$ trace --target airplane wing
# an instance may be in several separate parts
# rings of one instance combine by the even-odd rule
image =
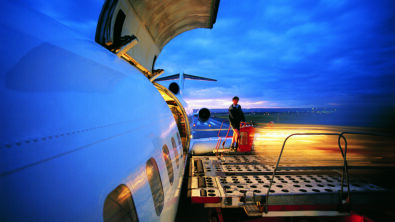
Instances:
[[[184,78],[187,79],[194,80],[209,81],[214,81],[216,82],[217,80],[209,78],[197,76],[191,75],[189,74],[185,74],[184,72]]]
[[[184,73],[183,76],[184,79],[194,80],[207,81],[212,81],[216,82],[218,80],[204,77],[196,76]],[[155,82],[164,81],[172,80],[176,80],[180,78],[180,74],[175,74],[173,75],[167,76],[155,79]]]

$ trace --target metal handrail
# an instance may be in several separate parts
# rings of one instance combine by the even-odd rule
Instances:
[[[222,141],[222,137],[220,137],[220,133],[224,122],[226,120],[223,120],[217,136],[218,136],[218,140],[216,146],[216,156],[218,156],[218,150],[220,146]],[[223,143],[223,149],[226,142],[230,129],[230,124],[229,127],[227,131],[227,135],[226,133],[225,139]]]
[[[220,137],[220,133],[224,122],[226,120],[223,120],[221,124],[220,128],[218,132],[218,136],[217,134],[218,140],[216,146],[216,152],[218,152],[218,149],[221,142],[222,141],[222,137]]]
[[[338,146],[341,153],[344,161],[343,166],[343,170],[341,182],[340,197],[341,201],[344,201],[342,200],[344,185],[343,186],[344,181],[344,177],[346,177],[347,183],[347,197],[346,202],[350,207],[350,189],[348,172],[347,153],[347,140],[345,136],[343,135],[348,134],[360,135],[381,136],[386,136],[384,135],[372,133],[356,132],[342,132],[340,133],[297,133],[287,136],[283,143],[282,149],[281,150],[275,167],[273,173],[268,190],[267,189],[266,200],[264,210],[266,214],[268,213],[269,197],[270,191],[280,162],[285,146],[285,145],[289,138],[296,136],[308,135],[315,136],[323,135],[338,136]],[[341,139],[343,139],[345,143],[344,148],[344,152],[341,143]]]
[[[343,201],[344,182],[344,178],[346,175],[347,187],[347,195],[346,204],[347,202],[349,206],[350,204],[350,192],[349,179],[348,172],[347,153],[347,140],[343,133],[340,133],[338,139],[338,145],[344,161],[343,169],[342,173],[341,186],[339,197],[340,195],[340,200]],[[344,153],[341,144],[341,139],[343,139],[345,143],[344,149]],[[343,204],[343,202],[339,203],[342,204]]]
[[[227,135],[226,133],[225,139],[223,143],[223,150],[225,145],[225,144],[228,137],[231,126],[229,124],[229,127],[227,131]]]

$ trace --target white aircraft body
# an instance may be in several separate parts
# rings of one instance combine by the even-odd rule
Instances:
[[[215,23],[219,0],[164,0],[160,1],[106,0],[103,6],[94,1],[76,1],[63,3],[86,8],[67,8],[72,12],[86,12],[93,15],[98,21],[96,33],[85,35],[76,27],[84,28],[73,21],[68,21],[51,8],[41,8],[41,4],[56,5],[56,1],[36,1],[32,2],[14,1],[2,2],[0,23],[1,41],[1,81],[0,85],[1,107],[0,162],[0,221],[171,221],[175,219],[190,141],[190,131],[188,117],[192,112],[186,108],[184,102],[164,87],[153,80],[164,71],[154,69],[155,60],[164,46],[177,35],[194,28],[212,28]],[[95,7],[88,7],[90,3],[100,5]]]

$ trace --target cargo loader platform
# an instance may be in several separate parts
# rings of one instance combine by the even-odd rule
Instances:
[[[347,161],[347,145],[343,147],[339,145],[344,161],[344,165],[330,166],[299,166],[279,164],[286,141],[285,139],[277,164],[273,161],[252,152],[232,154],[232,152],[215,153],[217,155],[197,156],[192,156],[190,160],[188,195],[193,204],[202,204],[206,208],[217,209],[218,217],[222,217],[221,209],[242,209],[250,217],[268,218],[309,217],[347,217],[347,222],[351,218],[363,218],[353,212],[393,210],[395,194],[393,190],[378,186],[356,175],[349,176],[349,171],[361,169],[357,167],[349,167]],[[343,133],[329,135],[340,135],[339,138],[346,140]],[[310,134],[314,136],[323,134]]]
[[[226,156],[222,157],[210,156],[193,156],[191,162],[190,170],[191,175],[190,180],[191,201],[195,203],[203,203],[206,207],[221,208],[245,208],[247,214],[253,216],[267,216],[263,210],[258,208],[264,204],[266,199],[266,194],[269,188],[274,167],[265,165],[262,159],[254,155],[246,155],[244,156]],[[269,211],[283,211],[287,209],[312,210],[337,210],[341,201],[339,194],[341,187],[341,174],[336,170],[314,170],[312,166],[307,170],[302,170],[298,167],[284,167],[275,178],[272,186],[270,190],[270,200]],[[354,205],[364,205],[374,203],[382,203],[386,201],[391,202],[390,191],[369,183],[350,179],[350,185],[351,197]],[[334,212],[328,212],[330,215]]]

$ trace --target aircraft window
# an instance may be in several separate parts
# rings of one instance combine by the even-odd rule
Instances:
[[[103,214],[103,221],[106,222],[138,222],[138,218],[134,202],[132,196],[131,192],[127,186],[121,184],[110,193],[107,197],[104,203]]]
[[[99,18],[95,39],[95,41],[102,45],[103,46],[109,48],[108,46],[111,45],[111,36],[110,38],[111,32],[111,26],[112,18],[114,14],[114,12],[118,3],[118,0],[106,0]]]
[[[157,55],[155,55],[153,60],[152,67],[152,72],[153,72],[155,67],[155,63],[157,59]]]
[[[151,158],[147,161],[146,166],[146,172],[152,195],[155,209],[157,216],[159,216],[160,215],[164,205],[164,194],[162,182],[160,176],[159,168],[158,167],[156,162],[154,158]]]
[[[120,46],[121,44],[122,31],[124,23],[126,17],[125,13],[121,10],[119,10],[119,11],[116,18],[114,25],[113,40],[113,44],[116,48]]]
[[[120,9],[116,12],[118,4],[118,0],[106,0],[101,13],[99,19],[96,31],[95,41],[109,50],[115,53],[119,51],[121,47],[133,41],[137,37],[132,34],[122,36],[123,27],[126,19],[126,15],[122,9]],[[112,20],[115,18],[114,24],[112,26]]]
[[[165,161],[167,170],[168,172],[169,182],[172,186],[174,179],[174,175],[173,168],[170,155],[169,150],[167,146],[168,145],[164,145],[162,149],[163,153],[163,157]]]
[[[177,166],[178,169],[179,166],[179,156],[176,142],[175,141],[174,136],[173,138],[172,136],[171,141],[172,144],[175,157]]]

